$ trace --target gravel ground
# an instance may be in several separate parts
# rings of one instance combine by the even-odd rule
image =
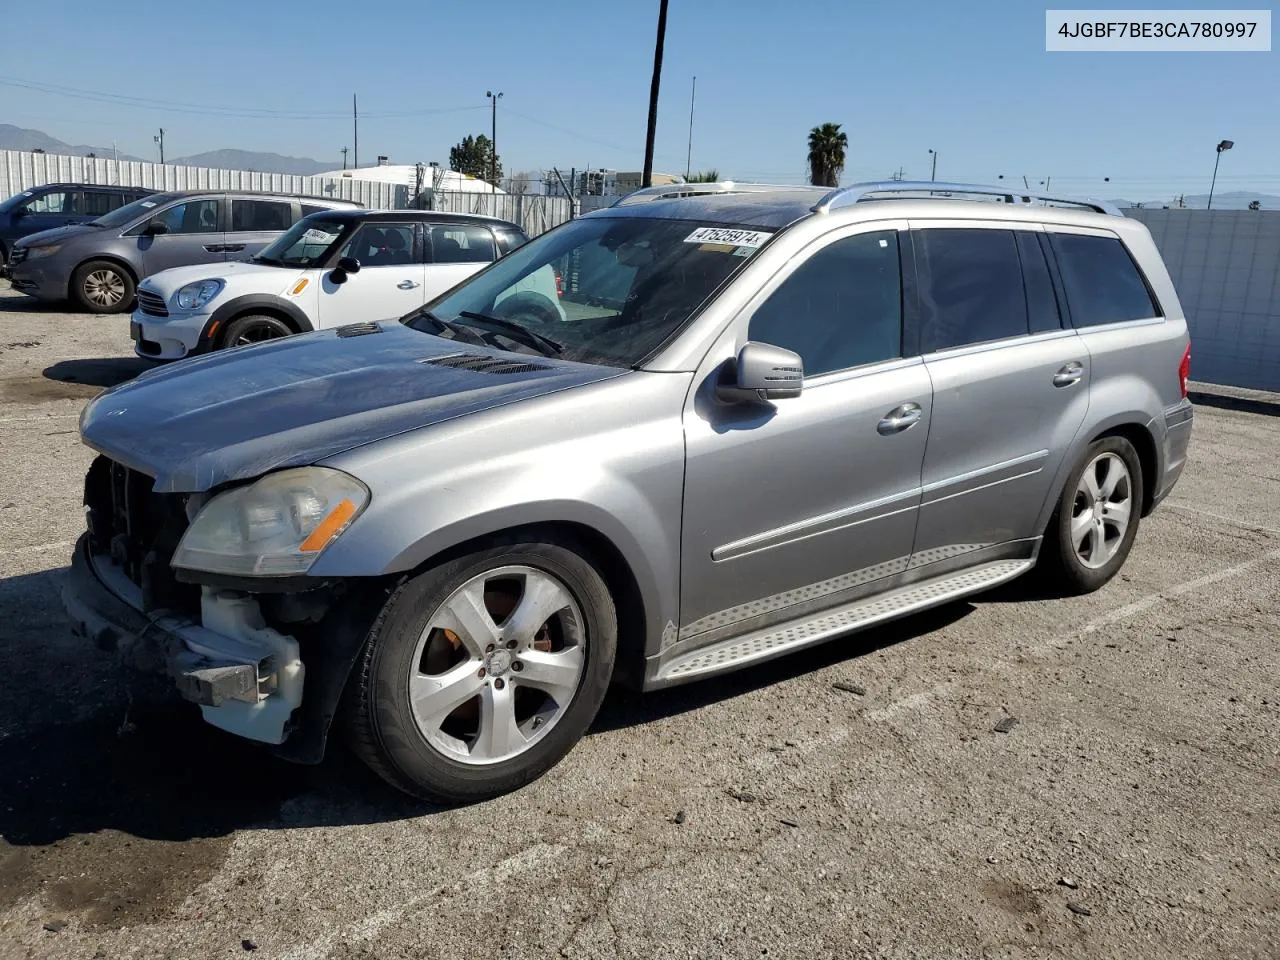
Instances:
[[[397,796],[340,751],[314,769],[279,764],[175,708],[131,706],[104,661],[69,634],[56,589],[81,524],[80,482],[91,455],[77,443],[76,417],[87,396],[142,369],[130,355],[126,317],[99,318],[39,308],[0,285],[0,739],[0,958],[266,958],[583,957],[631,958],[1274,957],[1280,953],[1280,653],[1279,397],[1241,392],[1200,398],[1190,464],[1174,496],[1144,525],[1124,574],[1099,593],[1071,600],[1040,599],[1020,584],[728,677],[645,697],[611,694],[593,732],[545,779],[514,795],[470,808],[438,811]]]

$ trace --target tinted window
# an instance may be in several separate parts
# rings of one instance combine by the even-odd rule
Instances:
[[[414,224],[401,223],[372,222],[362,225],[342,250],[342,256],[352,256],[359,260],[363,266],[383,266],[412,264],[417,261],[414,252]]]
[[[100,226],[110,228],[122,227],[148,214],[173,198],[173,194],[157,194],[145,196],[128,204],[98,219],[94,223]]]
[[[1063,234],[1054,234],[1051,239],[1066,292],[1073,326],[1080,327],[1156,317],[1160,314],[1136,266],[1121,242],[1117,238]]]
[[[170,234],[189,234],[218,232],[218,199],[206,199],[189,201],[177,204],[160,213],[157,218],[165,222]]]
[[[330,208],[305,203],[301,203],[301,216],[304,217],[317,213],[323,213],[330,212]]]
[[[479,225],[457,224],[435,225],[431,227],[432,261],[438,263],[489,262],[495,259],[494,245],[492,235],[488,229]]]
[[[927,229],[914,232],[920,288],[921,324],[921,348],[924,353],[1026,334],[1029,328],[1020,262],[1013,231],[989,229]]]
[[[287,202],[262,200],[232,199],[231,203],[232,219],[231,231],[235,232],[248,231],[284,231],[291,225],[291,204]]]
[[[504,255],[521,246],[529,240],[522,234],[512,230],[498,230],[496,232],[499,254]]]
[[[54,191],[34,197],[26,205],[26,210],[32,213],[51,214],[69,214],[76,213],[78,194],[70,191]]]
[[[86,215],[96,217],[100,216],[120,207],[123,203],[123,195],[112,192],[87,190],[82,193],[83,208],[81,212]]]
[[[849,237],[827,245],[795,270],[754,313],[750,322],[748,338],[792,350],[802,357],[806,375],[815,375],[901,356],[901,280],[897,231],[882,231]]]
[[[1016,231],[1016,237],[1022,266],[1030,333],[1035,333],[1061,329],[1060,317],[1053,287],[1043,249],[1038,235],[1028,231]]]

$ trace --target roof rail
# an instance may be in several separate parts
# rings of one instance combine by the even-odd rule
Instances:
[[[704,183],[675,183],[639,189],[621,197],[610,206],[618,206],[664,199],[716,194],[747,193],[761,193],[797,190],[812,190],[811,187],[754,183],[740,183],[731,181]]]
[[[928,181],[875,181],[858,183],[832,190],[810,209],[817,214],[850,206],[861,201],[881,199],[909,199],[903,196],[881,197],[874,194],[923,194],[925,198],[947,198],[968,196],[1000,198],[1001,202],[1030,204],[1038,200],[1047,205],[1061,205],[1082,207],[1100,213],[1116,216],[1124,216],[1121,210],[1112,203],[1091,198],[1079,198],[992,186]]]

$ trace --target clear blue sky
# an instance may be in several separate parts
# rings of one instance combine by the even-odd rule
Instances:
[[[717,168],[724,177],[798,182],[804,173],[806,131],[825,120],[843,123],[851,141],[845,180],[885,177],[901,166],[909,177],[929,177],[930,147],[939,151],[938,179],[1050,178],[1064,190],[1139,200],[1207,192],[1217,141],[1232,138],[1237,147],[1223,158],[1218,189],[1280,193],[1279,53],[1046,53],[1043,5],[1024,2],[867,4],[804,0],[670,0],[655,169],[684,171],[691,77],[697,75],[693,168]],[[490,127],[485,89],[501,90],[497,140],[507,173],[553,166],[641,168],[658,0],[460,3],[320,0],[115,1],[4,3],[0,78],[220,109],[219,116],[100,102],[0,83],[0,122],[33,127],[72,143],[118,144],[121,151],[152,158],[154,129],[164,125],[169,157],[229,146],[311,157],[341,165],[340,147],[351,144],[350,95],[360,94],[360,160],[387,153],[394,162],[447,161],[450,144]],[[263,112],[335,115],[330,118],[262,117]],[[429,110],[416,116],[375,116]]]

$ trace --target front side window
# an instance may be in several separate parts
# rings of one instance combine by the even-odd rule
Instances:
[[[54,191],[34,197],[25,206],[26,211],[33,214],[72,214],[76,212],[78,194],[71,191]]]
[[[1161,316],[1136,265],[1119,239],[1110,237],[1064,234],[1052,234],[1051,241],[1062,277],[1074,327],[1084,327]]]
[[[914,231],[915,255],[920,289],[921,351],[926,353],[1028,334],[1028,313],[1021,266],[1014,230],[930,228]]]
[[[345,221],[316,218],[299,222],[253,257],[254,261],[277,266],[300,267],[312,266],[324,260],[347,226]]]
[[[565,223],[521,246],[404,321],[414,329],[456,339],[481,335],[510,350],[514,338],[495,332],[496,324],[484,325],[487,316],[554,342],[553,353],[566,359],[617,366],[636,366],[680,329],[718,288],[742,266],[769,237],[771,231],[755,227],[727,226],[700,221],[593,215]]]
[[[280,201],[232,198],[231,205],[231,232],[284,231],[291,225],[292,211],[290,203]]]
[[[799,266],[754,312],[749,323],[748,339],[792,350],[802,358],[806,377],[901,357],[902,311],[901,269],[897,230],[853,235],[828,244]]]
[[[341,255],[353,257],[361,262],[362,267],[393,266],[408,265],[419,261],[414,252],[414,225],[410,223],[375,222],[363,224],[345,246]]]
[[[432,263],[456,263],[489,262],[495,259],[493,236],[488,229],[482,226],[465,224],[447,224],[430,226]]]
[[[202,199],[180,203],[168,208],[158,215],[158,219],[165,223],[170,234],[191,234],[212,233],[218,231],[218,201],[214,199]]]

